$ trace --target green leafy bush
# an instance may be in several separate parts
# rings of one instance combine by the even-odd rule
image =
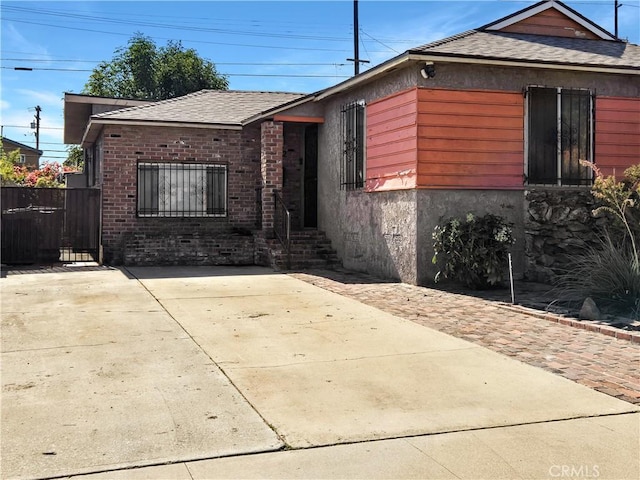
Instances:
[[[433,264],[440,264],[440,269],[434,278],[437,283],[442,277],[462,283],[471,288],[479,289],[492,287],[502,284],[507,274],[508,252],[509,248],[515,241],[513,237],[512,225],[499,216],[488,214],[478,217],[468,213],[466,219],[450,218],[442,224],[435,227],[432,237],[435,254],[432,259]]]

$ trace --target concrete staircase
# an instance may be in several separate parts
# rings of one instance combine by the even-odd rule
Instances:
[[[291,232],[291,243],[290,266],[287,265],[288,260],[286,251],[279,241],[276,239],[267,240],[267,246],[269,253],[269,261],[271,266],[277,270],[302,270],[318,268],[332,268],[341,264],[335,250],[331,247],[331,241],[326,237],[325,233],[317,230],[304,230]]]

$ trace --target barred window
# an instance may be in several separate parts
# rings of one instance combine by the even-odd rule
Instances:
[[[590,185],[592,181],[592,172],[590,168],[580,164],[580,160],[593,161],[593,102],[591,92],[584,90],[559,88],[531,87],[528,89],[527,172],[527,183],[532,184],[561,185]]]
[[[149,217],[188,217],[227,216],[227,166],[204,164],[140,162],[138,166],[137,197],[137,210],[138,216]]]
[[[364,187],[365,131],[365,106],[364,101],[359,101],[344,105],[341,110],[342,132],[343,160],[341,164],[341,188],[348,190],[358,189]]]

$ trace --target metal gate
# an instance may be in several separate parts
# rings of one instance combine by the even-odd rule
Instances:
[[[23,264],[98,261],[100,212],[100,190],[92,188],[53,188],[1,187],[1,262],[7,264]]]

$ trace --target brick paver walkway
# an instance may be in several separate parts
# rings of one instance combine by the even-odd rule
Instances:
[[[601,392],[631,403],[640,404],[640,344],[626,339],[619,339],[596,332],[558,323],[542,318],[505,308],[498,303],[474,297],[400,283],[386,283],[368,275],[346,272],[322,272],[292,273],[294,277],[333,292],[355,299],[384,311],[477,344],[526,363],[549,371]]]

